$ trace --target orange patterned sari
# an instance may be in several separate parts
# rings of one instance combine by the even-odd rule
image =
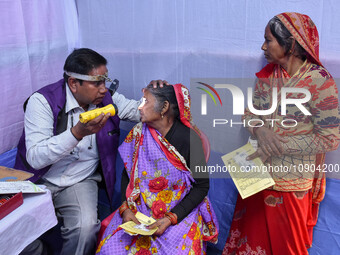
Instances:
[[[295,13],[282,13],[277,16],[298,42],[308,53],[307,59],[297,72],[291,78],[281,66],[274,64],[269,64],[257,74],[258,79],[253,98],[253,106],[259,110],[268,110],[272,103],[272,91],[277,90],[279,104],[275,112],[269,115],[261,116],[254,115],[247,108],[243,119],[247,122],[252,119],[263,119],[266,127],[271,129],[276,133],[287,138],[288,142],[282,144],[284,151],[283,156],[272,156],[266,163],[272,166],[284,166],[291,170],[287,172],[273,172],[272,174],[275,184],[271,190],[265,190],[246,199],[238,198],[228,239],[222,254],[308,254],[307,250],[312,244],[313,228],[317,221],[319,204],[323,199],[325,191],[325,174],[318,170],[323,170],[325,152],[334,150],[338,147],[340,138],[339,131],[338,90],[332,77],[322,65],[318,57],[319,47],[318,33],[312,20],[306,15]],[[294,105],[289,105],[286,115],[281,114],[280,93],[282,87],[308,89],[312,95],[311,100],[304,105],[312,115],[304,115],[299,108]],[[286,128],[281,122],[292,118],[298,124],[293,128]],[[287,98],[300,98],[298,93],[287,94]],[[270,125],[269,119],[278,119],[274,124]]]

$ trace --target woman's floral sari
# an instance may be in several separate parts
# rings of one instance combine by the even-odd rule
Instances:
[[[133,212],[140,212],[155,219],[160,219],[183,199],[190,190],[193,180],[191,172],[184,159],[172,145],[154,129],[145,124],[139,123],[132,129],[119,149],[130,179],[126,194],[128,205]],[[218,233],[217,219],[207,197],[178,224],[170,226],[160,237],[148,236],[131,236],[118,227],[122,222],[121,216],[116,212],[105,232],[97,250],[98,254],[201,254],[205,254],[206,241],[216,242]],[[180,108],[181,116],[186,119],[183,123],[190,126],[190,108],[183,109],[184,104],[190,105],[187,88],[177,83],[174,87]],[[178,93],[182,94],[178,99]]]

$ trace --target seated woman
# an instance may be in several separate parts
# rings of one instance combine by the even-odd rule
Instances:
[[[122,178],[122,197],[124,202],[117,213],[113,217],[105,232],[97,250],[98,254],[201,254],[206,248],[206,241],[217,242],[218,229],[216,217],[207,196],[209,188],[208,174],[202,178],[193,178],[193,170],[195,166],[201,166],[206,164],[199,130],[191,125],[190,100],[187,88],[180,84],[172,86],[168,86],[153,88],[152,84],[143,89],[144,97],[144,103],[139,107],[142,123],[138,124],[132,129],[119,149],[120,154],[124,162],[125,167]],[[129,221],[139,222],[134,215],[137,211],[158,220],[148,228],[158,228],[153,236],[131,236],[118,227],[122,223]]]

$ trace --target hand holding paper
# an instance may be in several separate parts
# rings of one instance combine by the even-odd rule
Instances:
[[[135,216],[140,223],[139,225],[132,221],[129,221],[119,226],[120,227],[124,229],[128,234],[133,235],[138,235],[136,234],[145,235],[152,235],[156,232],[158,228],[152,229],[145,228],[148,226],[156,222],[157,221],[152,218],[147,216],[139,212],[137,212]]]
[[[268,171],[264,171],[264,166],[262,162],[258,157],[248,161],[246,158],[250,155],[255,153],[255,149],[248,143],[240,148],[223,156],[222,155],[222,160],[229,170],[229,172],[240,194],[243,199],[248,197],[261,191],[269,187],[274,185],[275,183]]]

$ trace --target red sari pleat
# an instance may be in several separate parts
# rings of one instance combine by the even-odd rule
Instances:
[[[274,254],[285,254],[283,255],[296,254],[302,255],[308,253],[307,249],[312,245],[312,231],[317,219],[318,204],[312,204],[312,194],[310,191],[302,192],[283,192],[271,190],[265,190],[246,199],[238,198],[228,239],[224,248],[223,254],[250,254],[255,255]]]

